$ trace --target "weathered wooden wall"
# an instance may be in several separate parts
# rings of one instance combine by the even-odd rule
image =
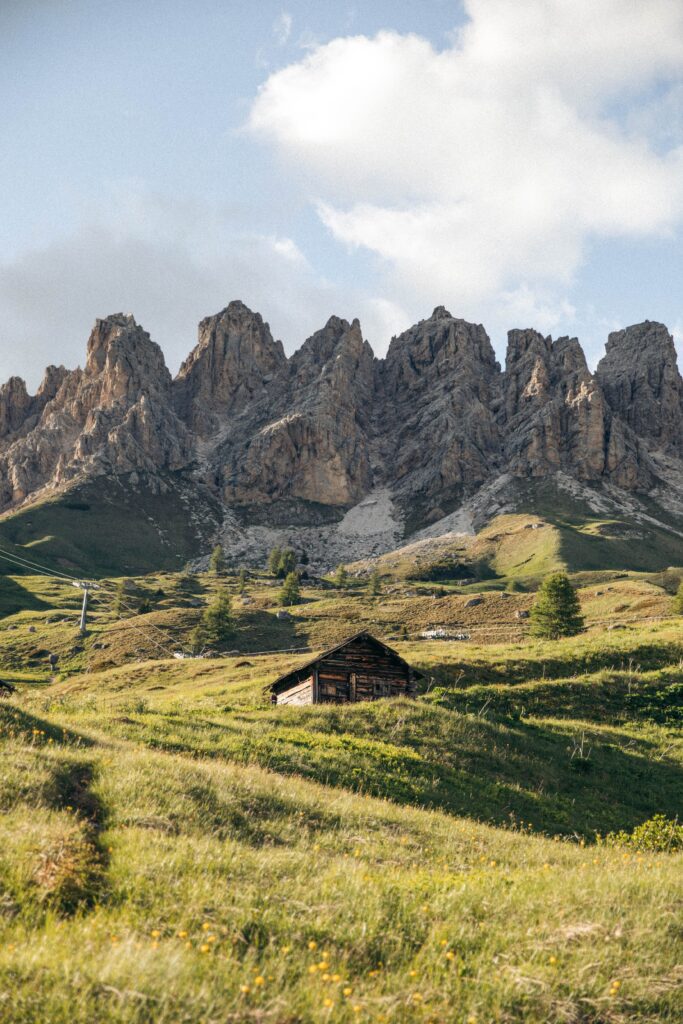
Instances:
[[[322,659],[318,666],[318,686],[317,703],[340,703],[378,699],[382,697],[405,695],[413,692],[409,669],[399,661],[367,640],[360,639]]]
[[[314,703],[314,676],[312,675],[301,682],[297,683],[287,690],[281,693],[277,697],[277,704],[308,705]]]

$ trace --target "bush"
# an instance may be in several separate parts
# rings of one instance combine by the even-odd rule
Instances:
[[[546,577],[540,589],[531,613],[531,633],[535,636],[554,639],[565,636],[574,636],[584,629],[584,621],[576,593],[565,573],[553,573]]]
[[[335,586],[340,589],[345,589],[348,584],[348,576],[347,571],[344,565],[340,564],[337,568],[334,578]]]
[[[683,825],[679,823],[677,819],[668,819],[664,814],[657,814],[633,829],[630,833],[623,830],[618,832],[610,832],[602,839],[598,841],[609,847],[623,847],[642,852],[672,852],[683,850]]]

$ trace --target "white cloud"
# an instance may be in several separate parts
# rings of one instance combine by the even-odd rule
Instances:
[[[293,24],[293,19],[291,14],[283,10],[273,24],[273,32],[276,42],[280,46],[285,46],[289,40],[291,35]]]
[[[683,78],[683,3],[673,0],[465,0],[469,22],[456,34],[451,48],[438,52],[420,36],[392,33],[336,39],[268,78],[251,107],[250,129],[275,145],[307,180],[321,219],[338,242],[375,253],[387,271],[385,299],[405,305],[446,303],[458,313],[480,319],[483,304],[539,313],[549,323],[553,304],[560,309],[590,238],[658,235],[674,230],[683,216],[683,137],[650,139],[647,126],[656,123],[657,96]]]

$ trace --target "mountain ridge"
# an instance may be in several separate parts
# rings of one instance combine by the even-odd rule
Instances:
[[[197,343],[173,379],[160,348],[129,313],[98,319],[89,338],[84,369],[49,368],[35,397],[16,376],[0,388],[0,512],[6,514],[100,477],[145,476],[148,486],[162,488],[164,473],[179,473],[202,494],[210,492],[224,508],[223,537],[231,543],[256,521],[264,533],[254,548],[269,544],[268,526],[315,528],[333,521],[344,533],[345,518],[352,508],[379,502],[385,513],[379,525],[354,520],[355,538],[370,537],[365,553],[359,540],[350,555],[372,554],[473,504],[501,480],[540,481],[557,476],[631,504],[655,494],[672,519],[666,528],[683,529],[683,387],[672,337],[664,325],[650,320],[612,333],[595,372],[590,371],[577,338],[544,336],[533,329],[510,330],[504,369],[499,365],[485,327],[452,316],[444,306],[391,341],[385,358],[376,358],[358,323],[334,316],[289,357],[262,317],[238,300],[200,322]]]

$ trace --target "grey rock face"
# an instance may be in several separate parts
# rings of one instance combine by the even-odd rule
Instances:
[[[253,313],[241,301],[233,301],[219,314],[206,318],[200,323],[198,344],[183,364],[174,385],[174,403],[179,415],[199,436],[210,436],[218,427],[222,418],[238,413],[263,392],[265,382],[286,368],[287,361],[281,342],[273,340],[269,327],[258,313]]]
[[[280,497],[291,497],[331,505],[352,504],[368,490],[372,481],[369,455],[368,434],[373,382],[373,356],[369,345],[363,340],[359,324],[332,317],[324,328],[312,336],[273,379],[268,381],[262,399],[240,418],[219,453],[225,500],[247,503],[266,501]]]
[[[605,355],[598,365],[596,376],[603,389],[610,407],[637,435],[653,447],[679,456],[683,454],[683,382],[679,373],[673,339],[664,325],[654,322],[646,321],[609,335]]]
[[[515,476],[542,477],[562,469],[583,482],[596,482],[607,478],[618,486],[633,489],[639,485],[648,486],[650,476],[644,455],[639,452],[637,439],[623,422],[619,421],[609,406],[600,383],[590,372],[578,340],[563,337],[554,342],[532,330],[509,331],[506,367],[503,383],[504,400],[500,420],[504,437],[504,463]]]
[[[305,501],[342,510],[360,501],[372,488],[384,488],[425,521],[434,519],[501,473],[535,479],[560,471],[586,483],[607,482],[627,490],[646,490],[657,476],[653,452],[683,458],[683,387],[670,334],[659,324],[646,323],[612,334],[596,375],[590,373],[577,339],[549,339],[532,330],[510,331],[505,372],[501,372],[484,328],[454,317],[443,307],[392,341],[385,359],[376,360],[357,323],[333,317],[289,359],[261,317],[236,301],[219,313],[200,322],[198,343],[173,382],[160,349],[130,315],[117,314],[97,321],[89,339],[85,369],[49,368],[36,396],[29,395],[23,381],[14,377],[0,389],[0,510],[14,506],[42,491],[96,475],[182,470],[188,478],[206,485],[227,504],[268,507],[280,501]]]
[[[177,469],[187,465],[190,453],[186,429],[171,408],[171,380],[161,350],[131,316],[119,314],[97,321],[88,342],[86,367],[69,373],[51,367],[31,407],[35,420],[32,429],[9,441],[0,454],[0,508],[20,502],[45,486],[58,486],[81,476],[129,472],[141,468],[153,473],[161,469]]]
[[[486,479],[500,464],[500,435],[494,414],[500,403],[499,368],[489,339],[483,327],[453,317],[442,307],[437,307],[431,317],[391,341],[386,358],[378,367],[376,430],[381,439],[382,462],[386,481],[407,492],[419,492],[434,499],[445,489],[457,488],[466,493]]]

